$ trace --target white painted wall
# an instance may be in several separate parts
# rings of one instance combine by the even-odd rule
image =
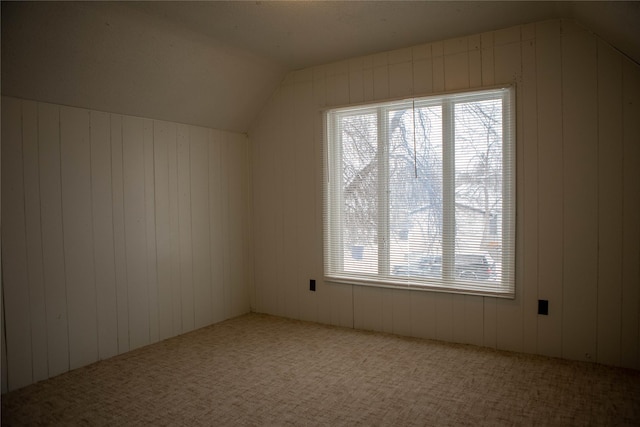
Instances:
[[[16,389],[84,365],[248,312],[251,284],[248,143],[245,135],[176,123],[2,97],[2,255],[6,348],[3,340],[3,391]]]
[[[339,325],[640,368],[640,72],[637,65],[588,32],[568,21],[550,21],[377,54],[291,73],[270,100],[250,133],[250,146],[244,135],[176,123],[2,97],[2,260],[6,342],[2,346],[2,390],[12,390],[53,375],[248,311],[251,304],[257,311]],[[517,86],[518,120],[518,226],[517,295],[515,300],[330,284],[322,281],[322,107],[515,82]],[[537,298],[550,300],[550,316],[536,315]],[[311,277],[319,282],[316,293],[307,290]]]
[[[338,325],[457,342],[640,369],[640,68],[607,44],[571,21],[550,21],[396,50],[289,73],[250,132],[253,186],[256,311]],[[322,222],[322,169],[323,165],[322,108],[391,98],[511,83],[517,84],[517,294],[515,300],[325,283],[323,279]],[[550,315],[537,316],[537,299],[549,299]],[[309,278],[318,280],[317,292],[309,292]]]

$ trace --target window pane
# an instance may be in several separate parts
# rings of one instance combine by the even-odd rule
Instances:
[[[514,166],[512,88],[500,88],[340,108],[327,111],[324,207],[325,241],[325,276],[326,280],[354,284],[443,291],[512,298],[514,294],[514,246],[515,226],[513,170]]]
[[[344,244],[343,259],[345,271],[377,274],[378,270],[377,264],[378,258],[377,252],[378,184],[378,151],[377,122],[376,113],[345,116],[341,118],[342,162],[342,186],[344,218],[343,229],[343,240]]]
[[[456,103],[455,109],[455,277],[464,280],[501,281],[499,262],[502,258],[501,212],[502,208],[502,116],[502,99],[494,99],[474,102]]]
[[[412,109],[390,111],[388,119],[389,147],[389,171],[390,273],[395,276],[410,276],[418,278],[439,278],[441,274],[442,215],[442,108],[438,106],[416,107],[415,114]]]

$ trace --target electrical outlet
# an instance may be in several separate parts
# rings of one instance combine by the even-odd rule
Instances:
[[[314,279],[310,279],[310,283],[309,290],[315,292],[316,290],[316,281]]]
[[[548,301],[549,300],[538,300],[538,314],[541,315],[548,315],[549,306]]]

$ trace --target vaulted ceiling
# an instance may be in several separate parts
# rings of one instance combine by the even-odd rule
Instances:
[[[243,132],[247,130],[267,99],[288,71],[356,56],[553,18],[573,18],[581,23],[640,64],[640,2],[468,1],[372,1],[326,2],[321,1],[179,2],[2,2],[2,93],[6,95]]]
[[[636,42],[628,44],[631,56],[639,57],[640,17],[640,2],[593,2],[517,1],[357,1],[335,2],[313,1],[259,2],[200,2],[186,6],[181,2],[133,2],[131,6],[151,14],[168,19],[214,39],[268,57],[292,70],[351,57],[498,29],[529,22],[553,18],[573,18],[591,25],[618,44],[624,44],[628,36],[635,36]]]

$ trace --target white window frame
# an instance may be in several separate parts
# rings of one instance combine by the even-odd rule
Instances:
[[[325,146],[324,213],[324,251],[325,281],[332,282],[395,288],[423,290],[511,298],[515,298],[515,238],[516,206],[515,183],[516,174],[515,141],[516,118],[515,109],[515,87],[508,86],[471,91],[441,94],[416,98],[329,109],[324,111]],[[455,103],[502,98],[502,204],[501,232],[502,240],[501,278],[496,282],[489,283],[476,280],[460,280],[454,276],[453,244],[442,244],[442,271],[440,279],[429,279],[410,277],[399,279],[391,277],[389,249],[389,214],[378,213],[379,218],[387,218],[378,221],[378,271],[371,274],[364,272],[354,273],[343,269],[344,250],[341,215],[342,203],[341,185],[331,185],[342,182],[342,149],[337,122],[341,117],[368,112],[377,114],[379,158],[378,180],[386,181],[388,173],[388,160],[385,155],[387,149],[380,149],[387,143],[386,116],[390,110],[409,103],[416,105],[442,105],[443,211],[455,208],[454,156],[454,142],[453,107]],[[450,215],[443,214],[443,243],[455,238],[455,213]],[[378,194],[378,209],[388,209],[389,205],[383,183]]]

